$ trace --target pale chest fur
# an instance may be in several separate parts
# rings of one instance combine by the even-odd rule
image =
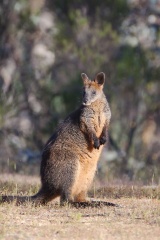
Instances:
[[[100,137],[101,134],[104,126],[106,122],[106,114],[104,112],[100,111],[98,111],[94,116],[93,114],[92,122],[94,129],[96,133],[96,136],[99,137]]]
[[[101,134],[104,126],[106,123],[107,122],[109,126],[110,117],[111,117],[110,109],[107,102],[98,102],[93,105],[93,110],[92,108],[93,113],[91,118],[92,126],[93,126],[96,133],[96,136],[99,137],[100,137]]]
[[[99,149],[91,148],[88,147],[88,145],[84,145],[82,149],[82,144],[81,146],[77,152],[79,159],[79,163],[78,168],[76,173],[75,182],[72,191],[73,195],[79,194],[82,191],[84,191],[89,188],[90,185],[92,181],[96,170],[97,164],[98,161],[104,145],[101,145]],[[91,105],[90,107],[83,109],[81,116],[81,131],[85,133],[86,135],[87,131],[87,130],[91,130],[95,133],[98,138],[101,136],[103,129],[106,124],[109,125],[109,123],[111,115],[109,106],[105,98],[103,98],[102,101],[98,101],[92,104]]]

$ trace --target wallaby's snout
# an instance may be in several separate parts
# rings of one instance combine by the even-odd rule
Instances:
[[[85,100],[84,98],[82,104],[85,106],[89,106],[91,104],[86,97]]]
[[[89,91],[88,91],[84,88],[83,92],[83,96],[82,103],[84,106],[89,106],[91,103],[90,99],[91,101],[91,95],[90,97]]]

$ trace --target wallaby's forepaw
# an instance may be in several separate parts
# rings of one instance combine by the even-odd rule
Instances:
[[[95,149],[99,149],[100,145],[100,142],[98,138],[94,140],[94,144],[93,145]]]
[[[101,138],[100,136],[100,145],[104,145],[105,144],[107,140],[106,136],[102,136]]]

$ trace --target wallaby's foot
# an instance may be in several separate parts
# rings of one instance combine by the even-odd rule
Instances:
[[[122,207],[119,205],[114,203],[102,201],[98,201],[92,200],[91,201],[81,202],[71,202],[70,205],[77,208],[81,208],[92,207],[98,207],[96,208],[101,207],[107,206],[112,207]]]

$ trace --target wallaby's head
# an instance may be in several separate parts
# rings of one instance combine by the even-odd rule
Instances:
[[[103,88],[105,80],[105,74],[103,72],[99,72],[101,73],[98,73],[93,81],[90,80],[85,73],[82,73],[81,75],[84,85],[83,91],[83,95],[82,104],[86,106],[92,105],[90,104],[94,102],[99,99],[100,99],[103,93]]]

